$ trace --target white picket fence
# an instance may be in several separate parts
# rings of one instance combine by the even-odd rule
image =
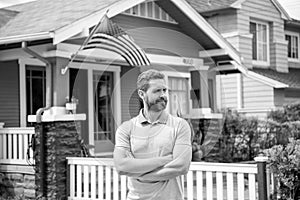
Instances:
[[[199,200],[237,200],[254,200],[258,199],[258,191],[257,174],[258,170],[256,164],[235,164],[196,162],[192,162],[188,174],[184,176],[185,199],[192,200],[196,199]],[[85,158],[74,157],[68,158],[69,172],[69,200],[113,200],[126,199],[127,187],[126,188],[127,180],[126,176],[119,176],[113,165],[113,160],[108,158]],[[273,186],[270,182],[270,188]],[[269,190],[267,194],[271,194]],[[268,180],[271,178],[268,175]]]
[[[23,165],[34,164],[33,153],[32,149],[29,150],[30,159],[27,159],[27,153],[28,147],[31,141],[32,135],[35,133],[34,128],[30,127],[21,127],[19,128],[0,128],[0,163],[7,164],[19,164]]]

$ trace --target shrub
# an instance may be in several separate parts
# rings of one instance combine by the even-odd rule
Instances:
[[[270,168],[274,174],[277,179],[279,184],[278,187],[278,195],[280,200],[295,200],[300,198],[300,169],[299,171],[300,163],[300,140],[295,140],[291,139],[289,143],[286,146],[282,145],[276,145],[271,148],[264,151],[269,158],[270,165],[269,163]]]

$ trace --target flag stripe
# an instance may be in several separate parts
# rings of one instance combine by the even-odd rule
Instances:
[[[101,44],[106,44],[108,46],[110,45],[115,48],[118,49],[118,53],[123,56],[124,55],[130,59],[134,65],[139,65],[136,59],[131,53],[131,52],[126,49],[122,46],[117,43],[113,40],[109,40],[104,38],[94,38],[86,45],[87,46],[83,49],[90,48],[91,45],[95,47],[100,48],[102,47]]]
[[[137,64],[133,62],[131,58],[128,57],[128,55],[124,54],[124,52],[115,47],[111,45],[107,45],[103,43],[94,43],[96,44],[91,44],[87,45],[84,49],[86,50],[87,49],[95,49],[97,48],[106,50],[114,52],[122,56],[131,66],[135,66]]]
[[[131,37],[115,23],[109,19],[106,13],[97,25],[96,25],[91,34],[84,43],[82,50],[90,49],[95,48],[103,49],[114,52],[119,54],[127,61],[129,65],[133,66],[144,65],[150,65],[150,62],[145,53],[143,49],[136,45],[132,37]]]
[[[122,35],[124,39],[125,37],[128,41],[129,42],[136,48],[134,49],[137,49],[140,54],[143,58],[145,65],[150,65],[150,62],[145,53],[143,49],[142,49],[134,43],[129,35],[125,35],[128,36],[126,37],[123,35]],[[128,37],[128,39],[126,38]]]
[[[97,34],[96,33],[94,37],[96,38],[100,37],[100,38],[104,37],[102,38],[108,38],[106,39],[111,40],[117,43],[124,48],[128,50],[126,51],[131,54],[134,58],[138,64],[138,65],[142,65],[142,61],[144,60],[140,59],[139,54],[134,50],[136,49],[130,48],[132,47],[127,44],[129,43],[125,43],[123,40],[119,40],[119,37],[117,37],[117,38],[106,34],[100,33]]]
[[[146,63],[143,57],[141,52],[133,45],[131,40],[129,39],[131,38],[129,38],[124,35],[120,35],[122,36],[118,36],[118,39],[122,41],[131,48],[134,53],[135,51],[135,53],[138,57],[140,61],[141,65],[146,65]]]

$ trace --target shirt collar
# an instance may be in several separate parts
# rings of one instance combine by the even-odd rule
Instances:
[[[157,121],[153,122],[153,124],[158,123],[166,124],[168,119],[168,114],[165,110],[163,111],[162,112]],[[141,109],[138,116],[138,121],[140,124],[144,124],[147,123],[151,124],[151,122],[146,119],[143,113],[143,109]]]

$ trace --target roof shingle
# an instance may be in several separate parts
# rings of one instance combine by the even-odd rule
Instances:
[[[268,69],[264,69],[253,68],[251,71],[272,79],[283,83],[288,85],[290,87],[288,88],[293,88],[300,89],[300,69],[289,69],[289,73],[284,73],[278,72],[274,70]]]
[[[189,2],[191,6],[199,12],[205,12],[222,9],[229,8],[230,8],[231,5],[237,1],[238,0],[187,0],[187,2]]]
[[[13,18],[8,21],[5,25],[0,28],[0,37],[4,37],[38,33],[45,32],[49,32],[53,31],[70,24],[82,18],[102,9],[104,9],[110,5],[121,0],[101,0],[103,1],[95,0],[67,0],[69,1],[61,0],[41,0],[32,2],[15,7],[16,10],[20,10],[20,13]],[[10,9],[14,9],[12,6]]]

